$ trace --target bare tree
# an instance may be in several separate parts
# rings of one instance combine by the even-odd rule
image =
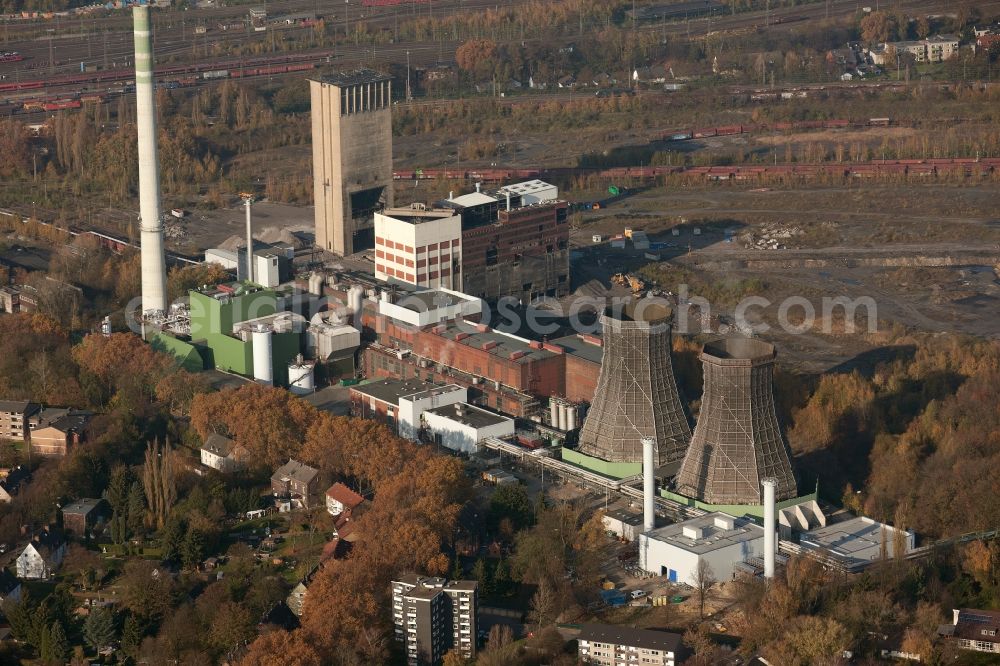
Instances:
[[[548,579],[542,578],[532,599],[530,617],[539,629],[547,625],[555,619],[557,600],[556,591]]]
[[[706,598],[709,590],[716,581],[714,573],[711,567],[707,561],[700,558],[698,564],[691,576],[692,583],[698,595],[700,614],[701,619],[705,617],[704,611]]]

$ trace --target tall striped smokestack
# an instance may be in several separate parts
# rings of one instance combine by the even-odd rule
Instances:
[[[655,461],[656,441],[650,437],[643,437],[642,441],[643,447],[643,530],[647,532],[655,528]]]
[[[777,482],[775,478],[768,477],[761,480],[763,486],[764,506],[764,577],[769,580],[775,576],[776,546],[776,492]]]
[[[135,6],[133,10],[134,28],[136,98],[137,106],[139,186],[140,204],[140,238],[142,293],[142,311],[147,315],[167,311],[166,278],[162,216],[160,204],[160,185],[158,155],[151,24],[148,6]]]

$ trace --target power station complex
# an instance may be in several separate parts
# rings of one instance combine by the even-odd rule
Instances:
[[[251,199],[247,198],[248,233],[246,256],[237,281],[192,290],[183,303],[167,304],[148,7],[134,7],[142,243],[142,315],[146,337],[191,370],[214,368],[303,394],[313,393],[319,380],[347,381],[353,413],[383,420],[403,436],[448,447],[464,454],[490,449],[525,458],[643,500],[642,534],[648,568],[676,578],[675,562],[722,556],[723,545],[744,558],[764,548],[764,573],[773,575],[776,529],[803,531],[826,526],[815,492],[801,496],[773,398],[774,346],[756,338],[730,337],[705,343],[700,355],[704,384],[697,419],[691,419],[674,374],[671,301],[634,295],[624,306],[607,302],[592,333],[566,331],[539,339],[488,326],[487,305],[508,297],[520,306],[544,298],[562,298],[570,293],[568,206],[554,185],[536,180],[394,208],[392,171],[391,78],[369,70],[323,76],[311,81],[316,245],[328,258],[365,252],[373,271],[310,267],[291,280],[295,251],[274,247],[258,257],[249,224]],[[661,533],[656,529],[655,510],[665,502],[698,523]],[[239,266],[239,253],[216,253],[205,258]],[[816,535],[816,543],[836,538],[836,531]],[[764,518],[763,533],[754,521]]]

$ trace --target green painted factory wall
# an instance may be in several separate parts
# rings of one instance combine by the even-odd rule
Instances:
[[[273,375],[275,384],[288,385],[288,365],[300,351],[300,333],[290,333],[276,333],[272,335],[272,351]]]
[[[235,338],[228,336],[213,334],[205,337],[206,344],[212,351],[215,367],[219,369],[248,376],[253,376],[253,366],[252,345]]]
[[[263,290],[252,293],[233,296],[225,303],[194,290],[189,292],[191,312],[191,338],[207,338],[213,334],[230,335],[233,325],[254,318],[266,316],[276,313],[277,298],[275,292],[268,290]]]
[[[620,463],[610,462],[586,455],[572,449],[562,448],[562,460],[571,464],[577,465],[583,468],[612,478],[619,479],[635,475],[641,473],[641,463]]]
[[[719,511],[738,517],[750,515],[763,519],[763,505],[716,505],[706,503],[662,489],[660,491],[661,496],[687,506],[699,508],[710,512]],[[777,510],[804,503],[818,498],[818,490],[809,494],[776,503]]]
[[[161,332],[156,334],[151,342],[152,348],[158,351],[170,354],[176,358],[182,368],[190,372],[196,372],[204,370],[204,362],[196,347],[189,343]]]

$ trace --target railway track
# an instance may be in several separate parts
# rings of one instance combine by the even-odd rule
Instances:
[[[863,162],[798,163],[766,165],[760,164],[725,166],[637,166],[605,168],[544,168],[431,169],[401,170],[394,171],[394,180],[457,180],[495,182],[535,178],[563,178],[577,176],[591,176],[620,181],[647,181],[670,176],[687,176],[710,180],[749,180],[775,176],[794,176],[806,178],[824,176],[865,178],[892,175],[929,177],[955,175],[966,177],[973,176],[985,176],[1000,173],[1000,157],[971,158],[943,158],[880,160]]]

